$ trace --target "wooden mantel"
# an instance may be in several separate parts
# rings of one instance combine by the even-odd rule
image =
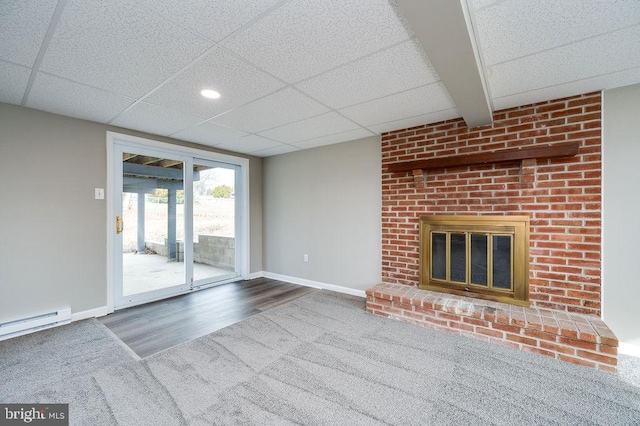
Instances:
[[[468,154],[451,156],[404,162],[395,163],[388,165],[387,172],[395,173],[425,170],[429,170],[478,165],[520,161],[575,156],[579,150],[579,142],[566,142],[552,145],[500,150],[488,153]]]

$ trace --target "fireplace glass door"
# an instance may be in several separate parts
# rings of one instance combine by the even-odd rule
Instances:
[[[425,216],[421,218],[421,287],[485,298],[510,302],[526,302],[528,298],[528,219],[516,220],[512,217]]]
[[[513,274],[513,235],[494,234],[471,232],[431,232],[430,236],[431,242],[430,259],[431,269],[430,278],[434,280],[457,283],[472,286],[509,290],[513,288],[512,278]]]

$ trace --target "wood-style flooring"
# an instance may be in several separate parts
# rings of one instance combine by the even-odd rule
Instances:
[[[121,310],[99,319],[107,327],[139,356],[143,358],[176,345],[196,338],[228,326],[250,316],[316,291],[316,289],[265,278],[230,283],[147,304]]]

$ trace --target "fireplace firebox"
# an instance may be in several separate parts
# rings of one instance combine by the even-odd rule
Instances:
[[[420,288],[520,305],[529,307],[529,216],[460,216],[436,215],[420,217]]]

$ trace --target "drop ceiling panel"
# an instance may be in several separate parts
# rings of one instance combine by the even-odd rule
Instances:
[[[15,104],[21,104],[28,82],[31,73],[31,69],[11,63],[0,61],[0,73],[2,82],[0,85],[0,102]]]
[[[561,46],[594,36],[623,28],[640,22],[640,0],[617,0],[614,8],[611,2],[600,0],[541,0],[530,2],[509,0],[497,3],[487,8],[476,11],[475,18],[486,65],[491,65]]]
[[[614,73],[575,81],[559,85],[552,86],[494,99],[494,105],[497,110],[533,103],[540,102],[597,91],[632,85],[640,81],[640,67],[632,69]]]
[[[329,135],[359,128],[359,126],[335,112],[331,112],[326,114],[297,122],[263,132],[260,134],[262,135],[281,142],[291,144],[305,140]]]
[[[482,8],[488,7],[497,3],[499,3],[507,0],[467,0],[469,4],[473,3],[473,7],[478,10]]]
[[[215,49],[191,67],[178,75],[145,99],[146,102],[172,109],[201,118],[207,119],[270,93],[283,87],[283,83],[244,61],[239,59],[231,53],[220,48]],[[202,97],[199,93],[204,88],[214,89],[220,93],[221,97],[215,100]]]
[[[365,129],[360,128],[360,129],[351,130],[346,132],[339,133],[318,138],[311,139],[293,144],[296,146],[304,149],[311,148],[345,142],[347,141],[359,139],[373,135],[373,133]]]
[[[212,120],[218,123],[255,133],[325,113],[330,110],[314,100],[292,88],[288,87],[284,89],[217,117]]]
[[[426,124],[435,123],[460,117],[460,112],[455,108],[445,110],[417,116],[393,121],[367,127],[372,131],[378,133],[382,133],[402,129],[418,126]]]
[[[261,157],[265,157],[284,154],[291,152],[300,150],[299,148],[289,145],[281,145],[276,147],[258,151],[255,151],[250,154]]]
[[[213,146],[248,135],[247,133],[237,129],[219,125],[213,122],[207,121],[188,128],[172,135],[171,136],[176,138],[200,143],[206,145]]]
[[[201,122],[199,118],[191,116],[143,102],[140,102],[118,116],[109,124],[113,125],[151,133],[166,136],[173,134]]]
[[[142,96],[207,50],[212,43],[133,2],[123,0],[106,2],[101,0],[69,0],[42,62],[41,70],[64,78],[132,97]]]
[[[489,79],[493,96],[497,98],[538,89],[625,70],[640,66],[640,24],[636,26],[604,35],[584,40],[574,44],[564,46],[491,67]],[[599,90],[599,86],[592,89]]]
[[[58,0],[25,1],[21,0],[2,0],[0,4],[0,41],[0,59],[31,67],[33,66],[47,31]]]
[[[279,147],[283,144],[257,135],[250,135],[215,146],[218,148],[241,153],[250,153],[267,149]]]
[[[439,81],[439,77],[416,40],[412,39],[365,58],[334,69],[314,78],[297,84],[298,88],[333,108],[342,108]]]
[[[434,83],[429,85],[392,95],[340,110],[342,114],[356,122],[366,127],[374,125],[416,116],[438,111],[455,108],[447,92],[442,83]]]
[[[26,91],[30,91],[26,106],[213,146],[264,156],[365,137],[371,132],[383,132],[455,118],[460,114],[433,68],[423,49],[417,46],[394,0],[163,0],[0,0],[0,101],[20,105]],[[640,83],[640,0],[461,0],[469,2],[494,106],[499,109],[583,93]],[[223,96],[217,100],[203,99],[198,92],[205,87],[217,89]],[[451,36],[435,37],[444,47],[452,42]]]
[[[369,54],[410,37],[388,0],[320,0],[313,1],[293,0],[272,13],[224,45],[268,71],[290,83],[297,82]]]
[[[104,123],[110,120],[134,102],[134,99],[128,98],[45,74],[38,72],[25,106],[58,114]]]
[[[182,0],[178,1],[170,0],[140,0],[141,3],[179,24],[196,32],[213,41],[220,41],[245,25],[281,0]]]

